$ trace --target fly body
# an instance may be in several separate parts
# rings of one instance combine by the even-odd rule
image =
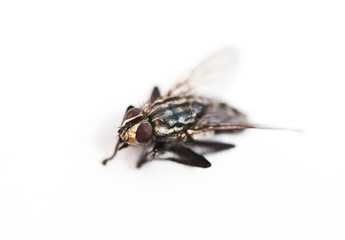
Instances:
[[[231,133],[240,131],[249,128],[256,128],[256,126],[249,124],[244,114],[226,103],[209,98],[197,95],[192,93],[191,81],[193,74],[200,78],[200,69],[194,70],[190,76],[178,84],[164,95],[161,95],[159,89],[155,87],[148,102],[142,108],[136,108],[132,106],[128,107],[124,116],[122,124],[118,132],[118,141],[113,154],[110,158],[104,160],[103,164],[114,158],[118,150],[131,146],[141,146],[143,150],[142,154],[137,163],[137,168],[148,162],[155,159],[168,160],[191,166],[206,168],[211,166],[210,162],[202,155],[232,148],[236,145],[227,143],[205,140],[199,140],[204,138],[203,137],[221,133]],[[205,61],[200,65],[205,68]],[[205,72],[209,72],[206,68]]]

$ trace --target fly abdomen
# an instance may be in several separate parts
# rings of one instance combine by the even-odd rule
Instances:
[[[167,136],[176,136],[179,132],[184,130],[195,123],[198,117],[203,112],[204,106],[203,99],[195,97],[174,97],[172,98],[162,99],[155,102],[146,109],[146,113],[153,127],[153,131],[154,135],[158,137]]]

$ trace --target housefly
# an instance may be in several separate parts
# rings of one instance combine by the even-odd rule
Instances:
[[[207,168],[212,165],[203,155],[207,153],[216,152],[236,147],[232,144],[209,140],[200,140],[204,136],[225,133],[232,133],[242,131],[248,128],[262,128],[249,123],[246,117],[242,112],[226,103],[207,97],[201,96],[193,92],[193,86],[206,76],[217,77],[209,73],[218,71],[217,67],[222,70],[232,64],[234,54],[233,50],[221,50],[205,60],[184,79],[177,84],[165,94],[163,96],[157,87],[154,87],[148,102],[142,107],[137,107],[129,106],[125,113],[121,126],[118,131],[118,140],[113,155],[103,161],[104,166],[109,160],[113,159],[118,151],[129,146],[142,146],[143,151],[137,163],[138,168],[142,166],[146,163],[155,159],[168,160],[195,167]]]

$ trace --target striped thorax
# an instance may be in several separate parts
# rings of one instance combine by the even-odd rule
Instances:
[[[197,118],[202,112],[204,107],[205,101],[203,98],[195,97],[172,97],[168,98],[162,98],[157,100],[153,103],[143,108],[143,113],[149,120],[152,125],[153,131],[154,136],[161,139],[161,141],[169,141],[176,138],[180,132],[186,130],[190,126],[194,124]]]

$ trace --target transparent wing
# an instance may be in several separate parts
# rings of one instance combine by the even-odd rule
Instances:
[[[237,65],[237,61],[238,55],[236,50],[232,48],[224,48],[210,55],[202,61],[191,71],[184,76],[182,78],[174,87],[169,90],[165,96],[182,95],[190,94],[191,92],[199,94],[208,93],[212,93],[217,94],[218,90],[224,89],[234,73]]]

